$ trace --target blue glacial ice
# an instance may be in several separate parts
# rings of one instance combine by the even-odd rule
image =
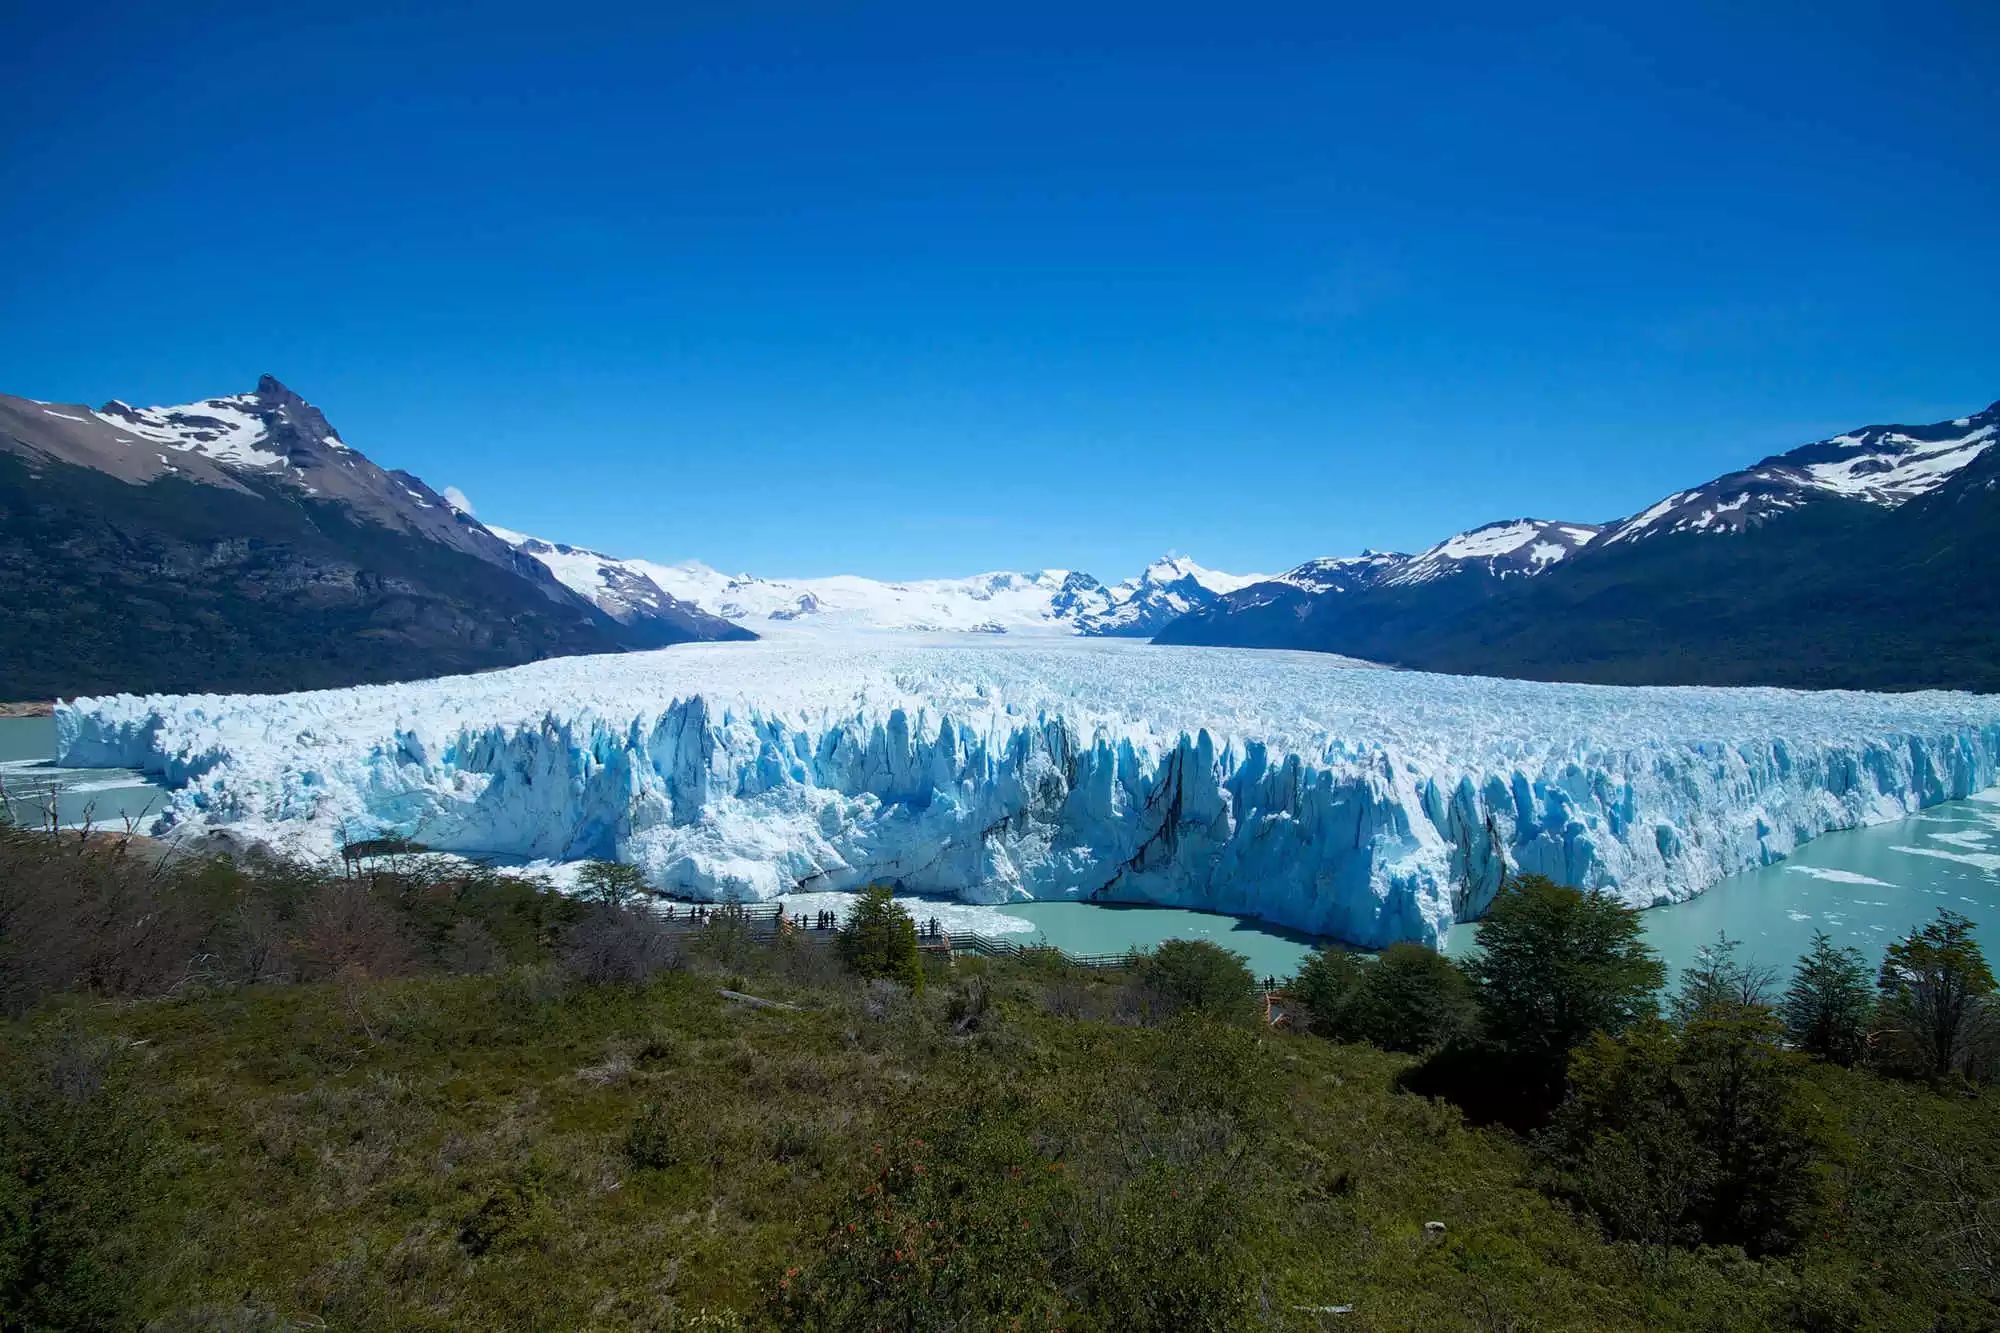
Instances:
[[[344,840],[399,833],[439,849],[542,858],[613,857],[639,865],[657,888],[686,896],[758,899],[886,881],[979,904],[1064,897],[1226,911],[1366,945],[1439,938],[1451,922],[1480,916],[1507,871],[1536,871],[1644,906],[1689,897],[1735,871],[1775,861],[1820,832],[1891,819],[1993,785],[2000,760],[2000,696],[1558,685],[1373,670],[1324,656],[1091,641],[955,643],[877,638],[679,646],[654,653],[554,660],[505,671],[413,683],[273,696],[123,696],[79,699],[57,710],[61,763],[142,768],[175,789],[162,829],[216,833],[326,857]]]

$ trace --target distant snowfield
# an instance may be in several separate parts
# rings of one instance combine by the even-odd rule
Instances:
[[[555,859],[613,856],[639,865],[656,887],[691,896],[766,899],[886,882],[979,905],[1067,897],[1225,911],[1365,944],[1438,939],[1452,921],[1482,914],[1505,871],[1535,870],[1643,905],[1685,898],[1732,872],[1776,860],[1818,833],[1894,818],[1992,786],[2000,763],[2000,697],[1558,685],[1384,671],[1318,654],[1166,647],[1116,640],[880,634],[679,646],[654,653],[554,660],[504,671],[406,684],[287,695],[82,698],[57,710],[61,763],[142,768],[177,789],[167,821],[325,855],[342,839],[397,833],[441,849]]]
[[[761,635],[871,630],[1074,635],[1093,625],[1095,632],[1118,632],[1144,608],[1172,616],[1195,606],[1175,585],[1193,585],[1213,595],[1225,594],[1268,578],[1262,574],[1239,575],[1209,569],[1181,556],[1168,556],[1154,562],[1138,576],[1107,586],[1074,571],[990,572],[965,577],[890,581],[847,575],[799,579],[774,579],[725,575],[697,561],[671,566],[643,560],[628,561],[671,595],[748,626]]]
[[[615,584],[648,583],[667,596],[752,629],[761,636],[848,634],[864,631],[1043,635],[1047,636],[1098,635],[1145,637],[1177,616],[1270,576],[1213,571],[1182,555],[1165,555],[1138,575],[1108,586],[1080,571],[1049,569],[1027,572],[994,571],[957,578],[884,580],[852,575],[788,578],[729,575],[697,561],[674,564],[610,556],[590,549],[549,542],[490,522],[487,530],[545,564],[559,581],[609,611],[627,597]]]

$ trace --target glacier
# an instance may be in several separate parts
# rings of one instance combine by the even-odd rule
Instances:
[[[66,766],[140,768],[173,790],[157,832],[214,835],[330,858],[344,840],[399,834],[441,850],[562,859],[610,857],[636,864],[658,890],[703,899],[841,890],[879,881],[979,904],[1067,898],[1224,911],[1367,946],[1440,939],[1454,921],[1478,918],[1509,871],[1535,871],[1643,906],[1684,899],[1737,871],[1778,860],[1818,833],[1891,819],[1992,786],[2000,760],[2000,697],[1938,692],[1886,695],[1753,689],[1580,686],[1388,671],[1317,654],[1160,646],[1113,640],[971,641],[859,637],[682,645],[651,653],[557,659],[479,675],[299,694],[82,697],[57,707],[58,761]]]

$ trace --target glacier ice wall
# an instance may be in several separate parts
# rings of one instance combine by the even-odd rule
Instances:
[[[1892,818],[1993,785],[2000,760],[2000,697],[1572,686],[1365,670],[1314,655],[1121,644],[908,644],[853,642],[687,645],[649,654],[559,660],[477,676],[299,695],[82,698],[57,710],[59,757],[65,765],[141,767],[177,790],[163,822],[329,855],[341,839],[400,833],[437,848],[546,858],[613,857],[639,865],[657,888],[700,898],[848,888],[879,880],[975,902],[1068,898],[1216,909],[1368,945],[1439,938],[1452,921],[1481,915],[1507,870],[1532,870],[1646,905],[1688,897],[1732,872],[1775,860],[1818,833]]]

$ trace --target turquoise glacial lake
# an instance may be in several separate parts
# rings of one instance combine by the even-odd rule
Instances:
[[[1035,933],[1005,936],[1011,941],[1043,940],[1073,954],[1114,954],[1133,949],[1150,949],[1170,939],[1202,939],[1243,955],[1256,976],[1281,978],[1295,973],[1301,960],[1321,944],[1316,938],[1245,918],[1189,910],[1056,901],[1002,905],[992,910],[1026,921]]]
[[[2000,788],[1891,823],[1825,835],[1808,843],[1787,860],[1730,877],[1687,902],[1647,910],[1640,915],[1648,940],[1672,969],[1684,966],[1721,933],[1741,942],[1738,958],[1788,971],[1819,929],[1840,945],[1858,947],[1872,970],[1886,945],[1946,907],[1970,918],[1996,955],[2000,957]],[[1006,935],[1009,940],[1046,942],[1073,953],[1116,953],[1173,938],[1203,938],[1245,955],[1256,975],[1287,976],[1319,941],[1245,919],[1184,910],[1049,902],[999,905],[983,911],[1027,922],[1032,931]],[[1477,924],[1453,928],[1446,951],[1461,955],[1476,946]],[[976,928],[994,934],[991,923]]]
[[[99,827],[122,829],[127,816],[146,823],[165,805],[165,793],[138,771],[115,769],[64,769],[54,766],[55,730],[53,717],[0,718],[0,792],[15,823],[34,826],[44,824],[50,797],[55,799],[58,822],[68,827],[88,821]]]
[[[1738,958],[1774,966],[1785,975],[1819,929],[1840,945],[1859,948],[1872,971],[1886,946],[1945,908],[1969,917],[1992,956],[2000,957],[2000,787],[1892,823],[1828,834],[1809,842],[1783,861],[1728,878],[1695,899],[1642,913],[1647,937],[1669,966],[1681,967],[1721,933],[1741,942]]]

